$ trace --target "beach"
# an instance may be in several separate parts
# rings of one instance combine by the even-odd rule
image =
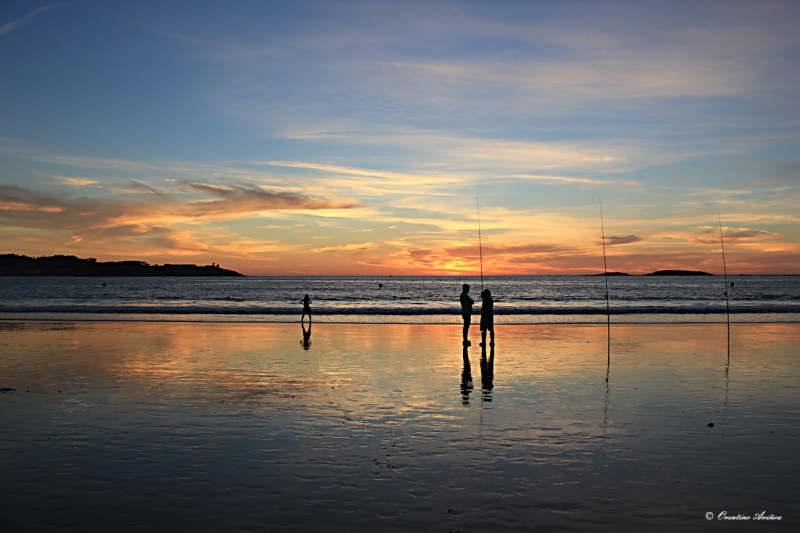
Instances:
[[[372,531],[527,531],[538,528],[574,531],[630,528],[705,530],[709,525],[746,528],[718,516],[777,517],[766,528],[793,529],[800,509],[800,463],[796,451],[799,434],[800,324],[734,324],[728,341],[726,324],[612,325],[610,344],[604,326],[559,324],[497,327],[497,346],[483,358],[476,326],[471,331],[472,347],[465,351],[460,344],[460,328],[446,325],[315,324],[306,340],[299,324],[270,324],[4,321],[0,365],[0,397],[1,457],[4,480],[0,493],[5,525],[14,531],[81,530]]]

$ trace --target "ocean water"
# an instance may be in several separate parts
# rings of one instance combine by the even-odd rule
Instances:
[[[186,321],[233,322],[294,322],[300,317],[302,295],[310,294],[315,321],[341,323],[460,323],[459,299],[462,283],[469,283],[479,313],[481,278],[455,277],[257,277],[235,278],[91,278],[41,277],[33,278],[0,278],[0,319]],[[612,323],[669,323],[722,322],[726,320],[725,290],[729,290],[731,322],[800,322],[800,276],[737,276],[728,278],[727,286],[722,276],[685,276],[641,277],[609,277],[609,304]],[[604,323],[606,319],[605,282],[603,276],[551,276],[542,277],[485,277],[484,287],[491,289],[495,302],[496,324],[572,323]]]

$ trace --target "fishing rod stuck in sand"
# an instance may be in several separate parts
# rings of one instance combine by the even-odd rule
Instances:
[[[604,226],[602,208],[602,204],[599,198],[601,222],[601,233],[603,253],[604,263],[604,272],[606,292],[605,294],[607,305],[607,319],[608,337],[610,341],[610,314],[609,295],[608,278],[607,265],[605,245],[604,230]]]
[[[476,201],[478,220],[478,227],[479,245],[480,265],[481,287],[481,295],[483,295],[484,287],[483,269],[482,256],[482,246],[481,233],[480,218],[479,203],[477,195],[476,197]]]
[[[722,256],[724,272],[725,290],[724,294],[726,297],[726,310],[728,331],[728,335],[730,338],[730,323],[729,300],[727,274],[726,264],[725,257],[724,242],[722,229],[721,222],[721,214],[718,208],[718,217],[720,236],[722,252]]]

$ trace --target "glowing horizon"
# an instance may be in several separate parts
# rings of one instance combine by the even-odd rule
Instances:
[[[800,261],[800,105],[795,94],[800,82],[800,6],[789,3],[728,4],[700,3],[674,10],[672,4],[527,2],[309,3],[245,5],[172,3],[158,6],[88,3],[59,5],[23,0],[0,8],[0,65],[7,76],[0,90],[0,206],[4,254],[93,256],[100,261],[143,260],[152,263],[213,263],[250,275],[479,275],[476,200],[480,197],[485,275],[597,274],[603,271],[598,200],[602,198],[609,270],[639,274],[670,268],[722,273],[717,209],[721,214],[729,274],[798,274]]]

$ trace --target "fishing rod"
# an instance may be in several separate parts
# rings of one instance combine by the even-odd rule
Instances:
[[[480,214],[478,197],[476,195],[476,202],[478,218],[479,247],[480,261],[481,288],[481,295],[483,294],[484,288],[483,270],[482,255],[482,244],[481,235]]]
[[[724,294],[726,297],[726,312],[727,316],[728,336],[730,342],[730,324],[729,301],[727,274],[726,263],[725,259],[724,242],[723,235],[721,223],[721,217],[720,212],[718,207],[718,216],[722,254],[723,264],[724,270],[725,290]]]
[[[607,317],[608,337],[610,343],[610,316],[609,295],[608,278],[607,265],[605,245],[604,232],[604,226],[602,210],[602,204],[599,198],[601,221],[601,231],[603,251],[604,265],[604,272],[606,291],[605,295],[607,303]]]

